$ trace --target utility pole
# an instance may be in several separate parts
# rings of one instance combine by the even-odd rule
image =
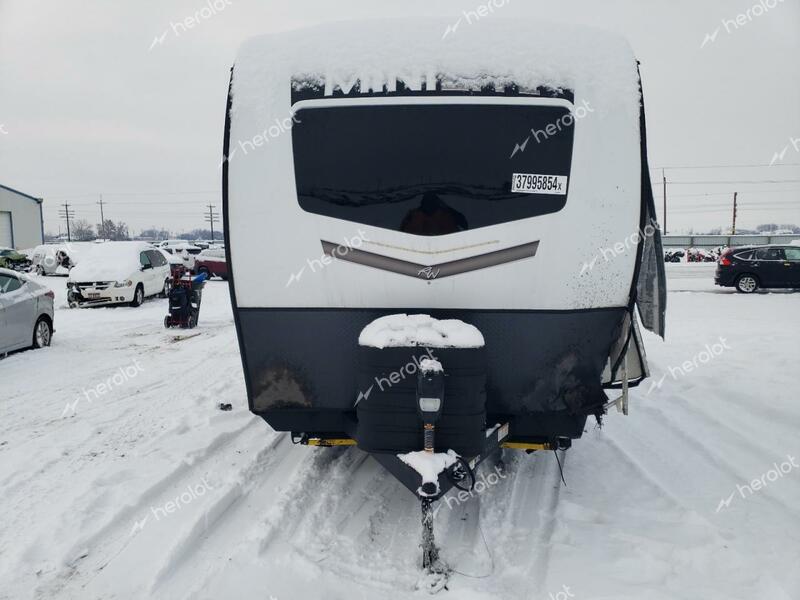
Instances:
[[[731,235],[736,235],[736,228],[737,206],[737,198],[738,192],[734,192],[733,201],[733,209],[732,226]]]
[[[98,232],[102,239],[106,240],[105,229],[105,223],[103,206],[104,204],[102,193],[100,193],[99,196],[100,198],[98,203],[100,207],[101,220],[100,224],[102,230]]]
[[[662,167],[663,196],[663,230],[662,234],[665,235],[667,234],[667,182],[664,169]]]
[[[70,219],[74,218],[74,211],[70,210],[70,206],[67,202],[62,205],[64,208],[59,210],[59,216],[66,220],[67,233],[68,237],[68,241],[71,242]]]
[[[211,232],[211,237],[212,243],[214,240],[214,223],[219,221],[219,215],[214,213],[215,207],[211,204],[207,205],[209,210],[208,215],[205,216],[205,221],[209,223]]]

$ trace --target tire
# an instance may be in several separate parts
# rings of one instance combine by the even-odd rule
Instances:
[[[170,328],[170,316],[168,315],[164,317],[164,327],[166,328]]]
[[[37,320],[33,330],[32,343],[32,348],[42,348],[50,345],[52,338],[52,327],[49,320],[43,316]]]
[[[168,298],[171,290],[171,286],[170,279],[165,279],[164,286],[160,295],[160,296],[164,298]]]
[[[143,303],[144,299],[144,292],[142,284],[138,284],[136,287],[133,300],[131,301],[130,306],[134,307],[138,307]]]
[[[189,329],[193,329],[196,325],[196,318],[194,314],[191,314],[188,319],[187,325]]]
[[[747,294],[754,293],[759,287],[759,283],[757,278],[755,275],[747,274],[743,274],[737,278],[735,286],[738,292]]]

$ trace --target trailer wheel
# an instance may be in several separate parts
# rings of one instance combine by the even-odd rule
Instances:
[[[164,327],[166,328],[170,328],[170,319],[169,315],[168,315],[164,317]]]
[[[759,287],[758,280],[755,275],[746,274],[742,274],[736,281],[736,288],[739,292],[748,294],[756,291]]]

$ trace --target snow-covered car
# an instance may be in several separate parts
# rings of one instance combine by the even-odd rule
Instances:
[[[38,348],[50,345],[53,332],[53,307],[54,293],[43,285],[16,271],[0,268],[0,354],[30,347]]]
[[[195,259],[195,272],[207,274],[209,278],[216,275],[226,281],[228,277],[227,263],[224,249],[214,248],[210,248],[201,252]]]
[[[203,249],[191,243],[184,242],[162,246],[161,249],[182,259],[184,267],[190,271],[194,271],[196,256],[202,252]]]
[[[169,240],[165,240],[158,242],[154,242],[154,245],[160,248],[165,248],[173,245],[182,244],[186,242],[185,240],[171,239],[167,239]]]
[[[81,257],[87,253],[97,243],[93,242],[70,242],[55,244],[45,244],[37,246],[33,251],[31,257],[31,270],[40,275],[68,275],[70,269],[78,263]]]
[[[93,247],[70,272],[67,284],[68,290],[67,299],[70,307],[76,307],[128,303],[132,306],[140,306],[145,298],[159,294],[168,295],[171,279],[169,263],[159,250],[144,242],[104,242]]]
[[[157,248],[157,250],[168,262],[170,269],[171,276],[174,278],[181,276],[185,268],[184,262],[181,256],[173,254],[161,248]]]
[[[0,267],[17,271],[27,271],[31,265],[31,261],[26,255],[11,248],[0,248]]]

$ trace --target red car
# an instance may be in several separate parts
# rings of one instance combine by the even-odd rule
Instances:
[[[228,269],[224,249],[214,248],[204,250],[196,256],[194,271],[197,273],[206,273],[209,278],[215,275],[224,280],[228,280]]]

